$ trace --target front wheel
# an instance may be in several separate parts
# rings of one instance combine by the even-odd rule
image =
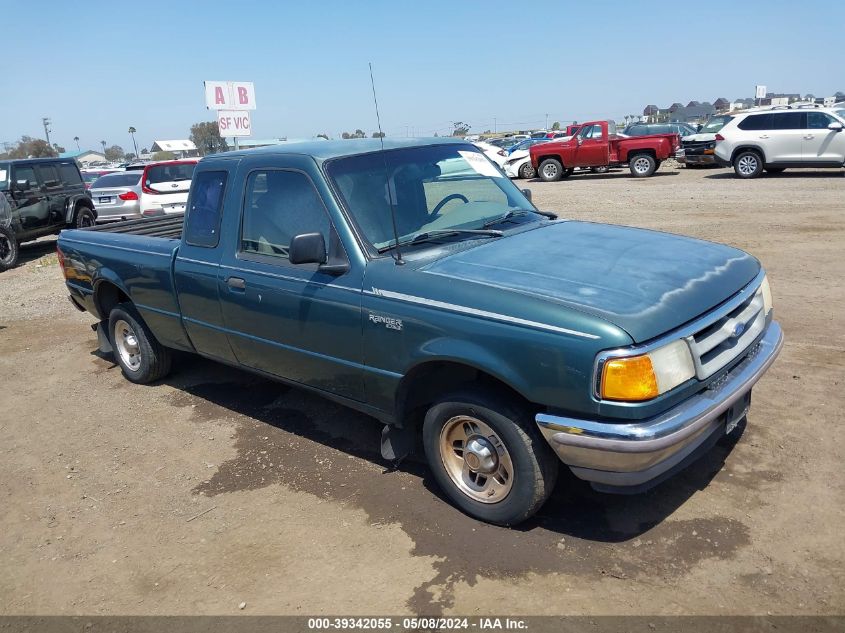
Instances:
[[[563,166],[559,160],[550,158],[544,160],[540,163],[538,171],[541,179],[546,182],[550,182],[559,181],[563,176]]]
[[[88,206],[80,206],[77,211],[74,223],[75,228],[79,229],[91,227],[95,226],[95,218],[94,213]]]
[[[759,153],[750,150],[739,153],[734,159],[733,165],[736,176],[745,179],[756,178],[763,172],[763,161]]]
[[[530,162],[526,162],[525,164],[521,166],[518,172],[519,177],[523,179],[528,179],[536,177],[536,172],[532,166]]]
[[[19,244],[11,228],[0,226],[0,272],[10,269],[16,266],[19,256]]]
[[[493,393],[466,391],[446,396],[427,411],[423,426],[423,442],[428,463],[437,482],[457,507],[466,513],[480,520],[500,525],[515,525],[529,518],[542,506],[553,490],[557,477],[559,460],[540,434],[529,413],[516,404],[500,398]]]
[[[658,165],[656,159],[652,156],[648,154],[637,154],[629,160],[629,170],[634,177],[650,177],[656,170]]]
[[[125,377],[132,382],[139,384],[151,383],[167,375],[170,371],[172,359],[171,351],[159,343],[151,333],[133,305],[129,303],[121,303],[111,310],[109,317],[109,332],[115,357]]]

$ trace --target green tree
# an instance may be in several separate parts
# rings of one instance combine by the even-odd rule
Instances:
[[[58,156],[58,152],[44,140],[23,135],[15,147],[10,148],[8,152],[8,158],[16,159],[21,158],[27,158],[54,157]]]
[[[53,147],[58,154],[64,153],[67,150],[62,146],[58,145],[57,143],[53,143]]]
[[[101,140],[100,143],[101,144],[103,149],[103,153],[105,154],[106,148],[106,142],[105,140]]]
[[[557,131],[561,129],[561,125],[559,121],[554,121],[551,128],[552,131]]]
[[[325,133],[321,133],[316,135],[316,138],[322,138],[326,140],[329,140],[329,138],[327,134]]]
[[[80,151],[79,142],[80,138],[77,136],[76,135],[73,139],[77,146],[77,150]]]
[[[156,161],[171,160],[176,158],[175,154],[169,151],[158,151],[153,154],[152,159]]]
[[[215,121],[210,121],[206,122],[199,122],[192,125],[190,131],[190,140],[193,142],[201,156],[216,153],[228,151],[229,147],[225,139],[220,136],[218,126]]]
[[[148,154],[149,152],[148,148],[144,147],[141,151],[141,154]]]
[[[105,157],[107,161],[119,161],[123,159],[125,154],[123,148],[117,145],[113,145],[104,150]]]
[[[452,136],[458,137],[462,137],[467,135],[472,127],[468,124],[463,122],[458,121],[453,123],[453,131]]]
[[[134,134],[138,131],[132,126],[130,126],[128,130],[132,138],[135,154],[137,154],[138,148],[137,150],[137,145]]]
[[[385,136],[386,135],[382,132],[373,132],[372,134],[372,138],[384,138]]]
[[[131,152],[125,154],[124,159],[126,161],[131,161],[137,158],[136,154],[135,154]]]

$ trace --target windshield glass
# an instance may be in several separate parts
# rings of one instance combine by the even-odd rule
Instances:
[[[141,172],[121,172],[117,173],[104,175],[97,179],[95,184],[94,189],[99,189],[109,187],[130,187],[138,184],[142,175]]]
[[[423,233],[452,229],[481,229],[486,223],[511,211],[534,211],[534,207],[511,181],[482,153],[470,146],[449,144],[387,151],[336,159],[328,162],[328,173],[361,231],[376,250],[392,245],[395,240],[391,216],[391,201],[395,209],[397,230],[401,242],[406,242]]]
[[[728,116],[715,116],[710,118],[704,126],[700,129],[699,133],[716,133],[730,121],[734,117]]]
[[[835,114],[840,117],[840,118],[845,119],[845,109],[836,109],[838,110],[834,110]]]
[[[197,163],[183,163],[181,164],[163,164],[150,167],[147,172],[146,179],[147,186],[149,185],[166,182],[173,182],[191,180],[193,172]]]

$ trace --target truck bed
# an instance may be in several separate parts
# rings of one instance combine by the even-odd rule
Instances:
[[[184,221],[184,213],[180,213],[161,217],[146,218],[105,223],[84,230],[107,233],[120,233],[164,238],[181,239]]]

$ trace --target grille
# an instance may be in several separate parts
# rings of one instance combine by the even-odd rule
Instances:
[[[698,380],[702,380],[711,376],[742,355],[765,328],[766,320],[762,290],[758,289],[752,296],[730,312],[696,333],[686,338],[692,354]]]

